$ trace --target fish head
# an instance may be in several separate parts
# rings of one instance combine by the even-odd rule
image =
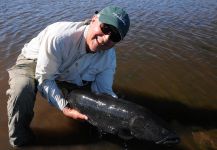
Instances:
[[[153,142],[157,144],[167,145],[171,145],[178,144],[180,140],[180,139],[174,131],[172,131],[166,127],[160,122],[153,119],[155,118],[151,118],[149,117],[148,119],[143,116],[134,116],[130,121],[130,126],[131,134],[138,139]]]

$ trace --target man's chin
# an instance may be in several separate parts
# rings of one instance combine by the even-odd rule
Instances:
[[[105,48],[101,46],[92,46],[94,47],[90,47],[89,50],[90,51],[93,53],[97,52],[98,51],[106,49]]]
[[[97,47],[89,47],[89,50],[87,51],[94,53],[99,52],[97,51],[107,50],[111,48],[109,47],[103,46],[99,46]]]
[[[99,50],[96,48],[89,48],[88,47],[87,52],[91,53],[95,53]]]

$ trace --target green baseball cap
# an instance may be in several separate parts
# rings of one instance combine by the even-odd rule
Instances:
[[[122,40],[124,40],[123,39],[127,33],[129,29],[130,24],[130,20],[128,14],[122,8],[114,6],[108,6],[103,9],[98,13],[99,17],[99,21],[103,23],[111,25],[115,27],[119,32]]]

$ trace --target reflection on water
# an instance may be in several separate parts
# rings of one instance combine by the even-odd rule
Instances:
[[[217,131],[216,127],[217,103],[217,37],[217,0],[184,0],[180,1],[176,0],[144,0],[126,1],[120,0],[114,1],[106,0],[102,2],[91,0],[76,1],[68,0],[60,1],[48,0],[31,1],[25,0],[1,0],[0,7],[0,79],[2,84],[1,99],[1,120],[1,130],[0,141],[5,141],[1,145],[4,149],[8,149],[7,134],[6,100],[5,91],[7,87],[7,73],[4,71],[13,64],[23,45],[36,35],[41,30],[49,24],[58,21],[77,21],[86,19],[91,17],[94,12],[109,4],[118,5],[124,7],[129,13],[131,20],[131,27],[129,33],[123,42],[117,45],[117,59],[118,66],[114,86],[115,90],[126,98],[149,108],[166,120],[176,129],[182,138],[182,143],[175,149],[217,149]],[[56,149],[107,149],[123,149],[118,140],[105,140],[90,142],[85,140],[90,139],[84,132],[88,127],[76,124],[63,117],[61,113],[48,105],[45,101],[38,98],[36,105],[36,115],[33,122],[34,129],[41,139],[41,144],[37,145],[42,149],[48,145],[55,145]],[[159,148],[152,145],[134,142],[134,144],[129,145],[129,149],[140,149],[148,146],[150,149]],[[70,137],[77,137],[82,141],[71,142]]]

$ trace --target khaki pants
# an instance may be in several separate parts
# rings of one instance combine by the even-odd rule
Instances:
[[[35,79],[35,74],[36,60],[26,59],[23,55],[19,55],[19,56],[16,63],[13,67],[8,70],[9,76],[9,84],[10,88],[8,89],[6,93],[9,97],[7,104],[8,118],[8,119],[9,141],[12,146],[21,146],[26,144],[30,142],[29,141],[33,140],[33,135],[30,128],[30,124],[32,120],[34,113],[33,111],[37,89],[37,82]]]
[[[35,74],[36,60],[29,59],[25,58],[22,54],[20,55],[19,55],[15,65],[13,67],[8,70],[9,76],[9,84],[10,88],[8,89],[6,93],[9,97],[7,104],[8,118],[9,141],[12,146],[16,147],[28,144],[32,141],[34,137],[32,132],[30,128],[30,124],[33,118],[34,114],[33,109],[34,107],[37,90],[37,82],[35,78]],[[72,90],[74,89],[81,88],[73,84],[62,81],[56,81],[56,82],[58,86],[62,91],[65,96]],[[85,85],[87,86],[82,87],[82,89],[85,89],[90,90],[90,84]]]

